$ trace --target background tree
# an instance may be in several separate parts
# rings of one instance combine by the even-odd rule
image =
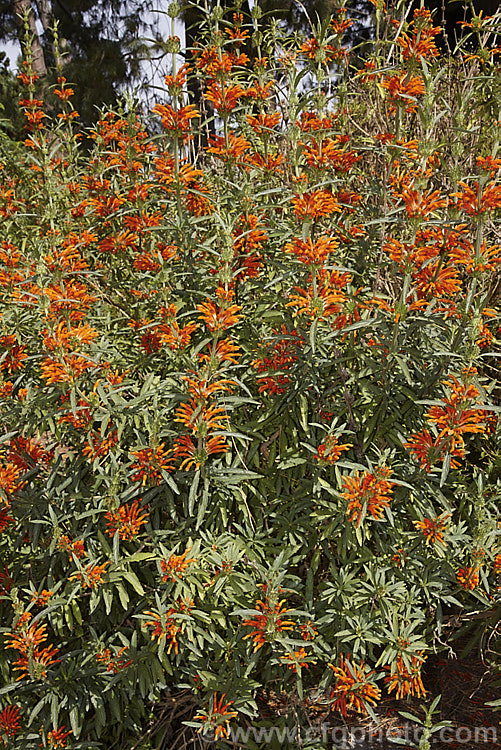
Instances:
[[[24,36],[24,17],[26,16],[32,40],[33,66],[43,85],[53,82],[54,71],[58,62],[63,66],[65,78],[75,84],[74,104],[85,124],[95,120],[98,106],[115,106],[120,91],[128,84],[132,84],[138,77],[141,61],[147,54],[147,46],[141,39],[151,25],[151,0],[0,0],[0,40],[7,41],[19,40],[22,45]],[[56,23],[58,28],[60,59],[56,60],[58,53],[54,45],[54,27]]]

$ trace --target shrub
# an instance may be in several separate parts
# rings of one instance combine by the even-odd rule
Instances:
[[[499,263],[495,224],[501,208],[498,53],[485,38],[495,21],[475,17],[470,28],[480,41],[478,52],[445,56],[436,45],[441,31],[425,9],[400,19],[377,5],[378,34],[363,65],[341,42],[349,19],[341,8],[307,40],[288,39],[276,25],[261,34],[257,11],[250,20],[213,11],[193,67],[178,66],[178,39],[167,40],[173,66],[166,78],[166,96],[153,110],[162,133],[152,135],[131,104],[118,112],[104,111],[84,150],[70,85],[61,75],[54,94],[61,106],[45,113],[28,55],[21,77],[27,93],[21,103],[29,129],[24,145],[2,140],[0,393],[2,425],[0,530],[2,615],[0,736],[7,747],[160,747],[177,743],[173,730],[213,732],[222,748],[230,726],[261,720],[255,698],[285,693],[300,718],[318,701],[347,716],[376,710],[382,694],[425,697],[421,668],[429,653],[454,646],[454,638],[474,627],[473,611],[485,614],[485,628],[469,634],[473,641],[491,633],[500,574],[497,373]],[[196,77],[204,94],[198,106],[185,97],[186,77]],[[241,50],[251,35],[253,61]]]

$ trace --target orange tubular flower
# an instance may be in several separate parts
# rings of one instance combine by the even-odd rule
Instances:
[[[246,119],[247,121],[254,131],[256,135],[261,135],[265,131],[270,131],[280,123],[281,119],[281,114],[278,112],[268,114],[259,114],[258,116],[246,115]]]
[[[331,191],[323,189],[295,196],[292,200],[294,207],[294,212],[299,221],[308,218],[315,220],[322,217],[329,216],[336,212],[342,212],[343,209],[334,196]]]
[[[206,437],[209,430],[223,430],[227,427],[227,422],[229,418],[224,408],[207,405],[201,406],[196,399],[192,398],[189,403],[181,405],[176,411],[174,421],[184,424],[187,428],[191,429],[192,434],[197,436]]]
[[[389,694],[396,689],[396,699],[399,700],[409,695],[424,698],[426,694],[422,681],[421,674],[422,665],[426,659],[422,651],[417,654],[410,657],[411,665],[409,670],[405,665],[403,658],[400,654],[397,658],[397,667],[396,671],[387,675],[384,679],[384,683],[388,685],[387,689]],[[390,667],[384,667],[386,671],[390,672]]]
[[[127,651],[127,647],[122,647],[113,659],[110,649],[105,649],[100,653],[96,654],[96,658],[99,663],[103,663],[106,667],[106,671],[114,674],[118,674],[123,669],[132,664],[132,660],[127,661],[127,660],[120,657]]]
[[[230,132],[228,139],[228,147],[223,136],[211,136],[209,139],[209,145],[206,149],[207,153],[211,153],[225,161],[229,160],[240,161],[243,156],[250,147],[251,143],[243,137]]]
[[[292,241],[284,246],[284,252],[294,255],[304,264],[321,266],[326,262],[331,254],[338,248],[339,244],[336,240],[328,236],[321,236],[313,243],[310,237],[305,241],[295,237]]]
[[[213,82],[208,87],[205,98],[212,103],[215,110],[221,115],[229,114],[236,106],[239,99],[243,96],[244,92],[240,85],[226,86]]]
[[[360,158],[354,151],[346,151],[337,147],[342,142],[338,141],[328,138],[318,141],[312,137],[310,145],[302,144],[305,158],[308,165],[320,169],[325,169],[332,168],[335,172],[348,173]]]
[[[47,640],[46,624],[25,626],[31,614],[26,611],[20,619],[16,627],[17,632],[5,634],[9,639],[6,643],[6,648],[16,649],[20,654],[20,658],[13,663],[13,670],[20,673],[16,681],[32,675],[37,679],[45,679],[47,671],[47,667],[61,660],[52,658],[58,654],[59,649],[50,644],[41,650],[39,646]]]
[[[176,457],[184,459],[180,465],[180,469],[189,470],[193,467],[198,470],[201,466],[205,464],[209,456],[218,453],[225,453],[230,449],[223,436],[215,436],[205,439],[199,438],[197,448],[189,435],[181,435],[175,440],[173,454]]]
[[[237,313],[243,308],[238,305],[231,305],[226,308],[219,307],[210,300],[205,303],[201,303],[196,306],[201,314],[199,317],[206,325],[210,331],[215,331],[224,330],[236,324],[241,320],[242,316]]]
[[[23,360],[27,359],[26,347],[18,344],[15,335],[5,335],[0,337],[0,371],[5,371],[10,374],[24,367]]]
[[[152,112],[159,115],[161,119],[163,127],[174,136],[180,137],[185,143],[192,137],[190,132],[192,119],[200,117],[200,114],[194,105],[190,104],[176,110],[170,104],[157,104],[153,107]]]
[[[307,653],[303,646],[298,651],[290,652],[283,656],[281,659],[282,664],[287,665],[289,669],[297,674],[298,668],[308,668],[308,662],[303,660],[307,657]]]
[[[335,315],[342,311],[343,306],[347,300],[346,295],[340,290],[334,290],[324,287],[318,290],[315,297],[312,285],[305,289],[298,287],[293,287],[297,294],[290,296],[286,307],[292,307],[296,308],[295,315],[304,314],[312,320],[327,320],[330,316]]]
[[[130,467],[134,472],[131,476],[131,481],[135,482],[140,481],[144,487],[148,482],[158,486],[163,480],[162,471],[168,472],[172,471],[172,449],[168,450],[164,449],[165,443],[161,443],[157,448],[146,448],[135,451],[131,451],[131,455],[137,459]]]
[[[58,545],[59,549],[64,550],[68,552],[69,559],[71,560],[74,554],[78,560],[87,555],[84,548],[84,542],[81,540],[77,540],[71,541],[67,535],[63,535],[59,540]]]
[[[424,81],[421,75],[413,76],[405,72],[400,72],[395,75],[384,78],[381,82],[382,87],[388,90],[391,101],[391,110],[395,112],[397,104],[404,105],[407,112],[415,112],[417,109],[417,98],[425,93],[425,88]]]
[[[435,464],[438,460],[443,460],[447,451],[447,442],[439,438],[435,439],[435,441],[428,430],[423,431],[412,435],[410,440],[403,444],[410,452],[414,454],[422,469],[423,468],[429,473],[431,470],[431,466]],[[461,457],[464,455],[464,450],[456,448],[453,455]],[[455,469],[459,467],[460,463],[453,458],[451,461],[451,468]]]
[[[105,532],[110,536],[114,536],[117,531],[121,540],[129,541],[138,535],[141,527],[147,523],[149,518],[149,514],[147,510],[139,508],[138,500],[134,500],[131,504],[122,506],[115,510],[108,511],[105,516],[108,528]]]
[[[48,744],[49,748],[66,748],[66,738],[71,734],[70,730],[65,731],[65,726],[63,725],[62,727],[49,731],[47,737],[49,745]]]
[[[457,575],[457,581],[460,586],[466,590],[472,591],[478,586],[479,582],[479,568],[469,567],[465,567],[463,568],[459,568]]]
[[[94,565],[90,563],[86,566],[84,570],[79,570],[67,580],[76,580],[80,581],[83,588],[87,588],[96,589],[100,583],[104,582],[102,577],[105,573],[106,567],[112,563],[108,561],[101,565]]]
[[[0,738],[7,737],[11,737],[18,733],[20,729],[20,708],[16,705],[9,705],[0,712]]]
[[[213,371],[217,370],[223,362],[229,362],[234,364],[238,364],[238,359],[241,355],[241,351],[239,346],[235,344],[230,338],[218,341],[214,349],[211,343],[208,344],[208,354],[200,353],[197,355],[201,361],[209,364]]]
[[[47,384],[60,383],[72,383],[87,371],[97,368],[99,366],[82,355],[77,355],[71,354],[68,356],[63,356],[60,361],[45,357],[41,364],[42,377],[46,380]]]
[[[7,496],[13,494],[23,487],[26,482],[19,481],[19,477],[24,473],[23,468],[12,462],[9,462],[2,466],[0,464],[0,500],[1,498],[1,493]]]
[[[165,582],[170,581],[175,582],[181,578],[191,562],[196,562],[196,558],[190,558],[186,559],[187,554],[189,553],[189,548],[181,555],[172,554],[168,560],[161,560],[161,569],[164,574],[161,581]]]
[[[340,494],[349,503],[346,513],[350,522],[356,520],[357,528],[367,513],[377,520],[381,519],[384,509],[390,506],[393,483],[386,478],[392,474],[391,468],[383,467],[378,467],[374,474],[365,471],[361,481],[357,470],[354,477],[343,477],[343,486],[346,491]]]
[[[329,664],[337,678],[335,685],[330,697],[334,702],[332,707],[346,717],[349,709],[358,713],[367,714],[366,704],[376,705],[381,696],[381,691],[369,678],[374,674],[374,670],[368,671],[362,661],[359,666],[349,661],[350,655],[346,659],[341,653],[339,667]]]
[[[216,691],[213,696],[212,709],[207,712],[195,715],[194,720],[203,721],[204,725],[198,731],[199,733],[209,728],[214,734],[214,740],[216,741],[221,738],[226,738],[228,735],[228,725],[231,719],[238,715],[236,711],[229,711],[228,709],[235,701],[230,701],[224,704],[223,702],[226,694],[222,694],[218,701]]]
[[[339,445],[336,437],[332,435],[328,435],[326,439],[325,443],[319,445],[317,454],[313,457],[320,462],[334,464],[340,457],[342,452],[350,449],[354,445],[348,444]]]
[[[413,29],[412,37],[403,32],[397,39],[397,42],[401,47],[404,60],[415,59],[417,62],[423,58],[428,59],[432,59],[439,56],[439,51],[434,42],[434,38],[441,33],[441,27],[433,27],[431,14],[429,10],[423,9],[417,9],[414,13],[414,17],[410,25]]]
[[[277,601],[273,604],[267,595],[264,602],[259,599],[256,603],[256,609],[258,614],[242,623],[242,627],[252,627],[253,631],[245,635],[244,639],[252,638],[254,642],[254,647],[253,651],[256,652],[267,643],[273,641],[278,633],[293,629],[294,622],[281,619],[285,614],[291,610],[283,608],[285,600]]]
[[[153,618],[144,623],[146,627],[152,627],[151,640],[157,639],[159,643],[165,637],[168,642],[169,640],[168,655],[173,648],[176,655],[179,649],[177,638],[178,634],[182,632],[183,628],[182,620],[179,625],[175,619],[176,614],[189,613],[193,604],[193,601],[186,601],[180,600],[171,607],[163,614],[157,612],[147,611],[144,614]]]
[[[446,522],[452,515],[448,513],[443,513],[438,517],[430,519],[425,517],[422,521],[414,521],[413,523],[416,528],[422,531],[426,541],[426,545],[434,544],[435,543],[447,546],[444,540],[444,534],[446,530]]]

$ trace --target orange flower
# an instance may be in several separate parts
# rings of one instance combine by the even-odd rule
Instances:
[[[396,663],[397,667],[395,672],[388,674],[384,679],[384,683],[388,685],[388,694],[396,689],[396,699],[399,700],[409,695],[423,698],[426,694],[422,681],[421,674],[421,668],[426,658],[421,650],[418,654],[410,656],[410,670],[404,663],[402,655],[398,655]],[[383,667],[386,671],[390,672],[391,667]]]
[[[428,59],[432,59],[439,56],[439,51],[434,42],[434,37],[440,34],[442,28],[438,27],[433,27],[431,13],[426,9],[417,9],[414,13],[414,17],[410,25],[413,29],[413,33],[411,37],[407,34],[403,33],[397,38],[397,42],[401,47],[404,60],[414,59],[418,61],[423,58]]]
[[[285,307],[292,307],[296,308],[294,315],[304,315],[308,317],[312,320],[325,320],[329,317],[339,313],[348,299],[343,291],[330,289],[326,286],[319,288],[315,294],[313,286],[308,286],[308,288],[294,287],[295,295],[290,295]]]
[[[150,447],[130,452],[137,460],[131,464],[131,470],[135,472],[130,477],[132,482],[141,481],[143,486],[149,483],[158,486],[163,480],[162,472],[168,472],[172,471],[172,460],[171,456],[173,453],[172,449],[168,450],[164,449],[165,443],[161,443],[154,449]]]
[[[20,658],[13,663],[13,671],[21,672],[15,681],[18,681],[33,674],[36,679],[45,679],[47,671],[47,667],[60,661],[60,659],[54,659],[59,650],[51,644],[40,650],[39,646],[47,640],[46,624],[25,626],[30,617],[30,613],[26,612],[21,617],[17,625],[18,632],[5,634],[9,639],[6,643],[6,648],[11,648],[20,652]]]
[[[98,367],[98,365],[88,359],[83,355],[77,355],[71,354],[68,356],[63,356],[60,361],[50,358],[44,358],[41,364],[42,377],[46,380],[47,384],[68,382],[72,383],[79,377],[87,371]]]
[[[439,460],[443,460],[447,451],[447,442],[439,438],[434,440],[428,429],[412,435],[411,439],[403,444],[409,451],[415,455],[420,464],[421,468],[423,468],[429,473],[432,466]],[[464,454],[464,450],[456,448],[452,455],[462,457]],[[452,458],[450,466],[454,469],[460,466],[459,462]]]
[[[254,131],[256,135],[260,135],[265,131],[269,131],[278,125],[281,119],[281,115],[278,111],[273,113],[267,114],[262,113],[257,116],[247,114],[245,118]]]
[[[4,744],[6,744],[5,737],[11,737],[18,733],[20,729],[20,708],[16,705],[9,705],[0,712],[0,736],[3,740]]]
[[[207,712],[195,715],[194,720],[203,721],[204,725],[198,731],[199,733],[205,730],[209,729],[214,732],[214,739],[217,743],[217,739],[228,737],[228,725],[231,719],[238,715],[236,711],[229,711],[228,709],[235,701],[230,701],[224,704],[223,703],[226,694],[222,694],[218,701],[216,691],[213,697],[211,709]]]
[[[0,465],[0,492],[5,495],[12,495],[24,486],[25,482],[19,481],[19,477],[24,473],[23,468],[12,462],[9,462],[4,465]]]
[[[152,112],[160,116],[164,128],[173,135],[179,137],[185,142],[192,137],[190,132],[192,119],[201,117],[194,105],[190,104],[176,110],[170,104],[157,104],[153,107]]]
[[[226,86],[213,82],[209,84],[205,97],[209,101],[211,102],[215,110],[221,115],[229,114],[235,108],[239,98],[243,96],[244,92],[240,85]]]
[[[339,667],[329,664],[337,679],[330,697],[334,702],[332,707],[346,717],[349,709],[358,713],[367,714],[366,704],[376,705],[381,695],[381,691],[369,678],[374,674],[374,670],[368,670],[362,661],[359,666],[349,661],[350,655],[346,659],[341,653]]]
[[[174,581],[181,579],[190,562],[196,562],[196,558],[185,559],[190,549],[188,549],[181,555],[172,554],[168,560],[161,560],[161,567],[163,574],[162,579],[163,583],[169,580]]]
[[[47,738],[49,744],[49,748],[66,748],[66,739],[71,733],[71,731],[65,731],[65,726],[63,725],[62,727],[49,731]]]
[[[447,207],[447,199],[442,197],[439,190],[428,193],[409,187],[403,187],[399,195],[405,204],[406,211],[409,217],[413,218],[422,217],[426,217],[430,214],[436,213],[438,209]]]
[[[47,590],[43,589],[40,593],[34,593],[31,598],[31,602],[38,606],[42,606],[46,604],[49,600],[53,593],[51,590]]]
[[[354,477],[343,477],[343,486],[346,491],[340,494],[349,503],[346,513],[349,517],[348,521],[352,522],[357,518],[357,528],[368,513],[375,519],[381,519],[383,510],[390,506],[392,488],[394,484],[386,478],[392,474],[391,468],[383,467],[377,467],[374,474],[364,472],[361,482],[359,478],[359,474],[357,470]]]
[[[451,513],[443,513],[438,517],[430,519],[425,517],[422,521],[414,521],[413,523],[415,527],[423,532],[427,546],[433,543],[442,544],[445,548],[444,535],[446,528],[446,521],[451,517]]]
[[[245,153],[251,146],[250,142],[246,140],[244,136],[237,135],[230,131],[228,138],[228,147],[223,136],[211,136],[209,139],[209,145],[206,149],[207,153],[211,153],[225,161],[232,160],[238,162]]]
[[[11,523],[15,520],[12,516],[8,515],[8,510],[10,506],[7,505],[7,507],[0,508],[0,533],[2,533],[9,525]]]
[[[270,602],[270,598],[267,594],[264,602],[259,599],[256,603],[256,609],[258,614],[242,623],[242,627],[250,627],[255,629],[243,637],[245,639],[252,638],[254,642],[254,647],[253,652],[257,651],[268,642],[273,641],[278,633],[288,630],[292,630],[295,622],[291,621],[283,620],[283,616],[291,610],[283,608],[285,600]]]
[[[466,590],[474,590],[479,583],[479,568],[469,567],[465,567],[463,568],[459,568],[457,575],[457,580],[459,585]]]
[[[24,367],[23,360],[27,359],[26,347],[18,344],[15,335],[4,335],[0,337],[0,348],[4,350],[0,352],[0,369],[9,373],[12,373]]]
[[[404,105],[407,112],[415,112],[417,109],[417,98],[425,93],[425,88],[424,81],[421,75],[413,76],[405,72],[400,72],[396,74],[382,79],[381,84],[383,88],[387,89],[390,95],[391,101],[390,111],[395,111],[397,104]]]
[[[223,430],[227,427],[228,415],[223,407],[212,406],[205,404],[201,405],[196,398],[192,398],[189,403],[183,404],[176,410],[174,421],[182,423],[191,430],[192,434],[201,437],[206,437],[209,430]]]
[[[314,457],[315,459],[325,463],[335,463],[340,457],[342,452],[350,449],[354,445],[348,444],[339,445],[337,437],[331,435],[327,435],[325,443],[319,445],[317,454]]]
[[[240,347],[229,338],[227,339],[223,339],[217,342],[214,349],[211,343],[207,344],[208,354],[200,353],[198,355],[199,359],[209,365],[211,370],[216,371],[220,367],[223,362],[230,362],[234,364],[238,364],[238,358],[241,354]]]
[[[175,439],[173,452],[173,456],[184,459],[180,465],[180,469],[189,470],[193,467],[198,470],[201,466],[205,464],[209,456],[218,453],[225,453],[230,449],[223,436],[214,436],[207,439],[199,438],[196,447],[189,435],[182,435]]]
[[[224,330],[238,323],[243,316],[237,314],[242,308],[238,305],[231,305],[226,308],[219,307],[211,301],[207,301],[196,306],[201,314],[199,317],[207,326],[210,331],[215,331]]]
[[[337,172],[345,173],[349,172],[352,168],[361,158],[353,151],[348,151],[338,148],[341,142],[340,140],[335,141],[329,137],[319,141],[312,137],[310,145],[302,144],[305,158],[308,165],[320,169],[325,169],[330,168]]]
[[[105,516],[108,528],[105,532],[110,536],[114,536],[117,531],[121,540],[129,541],[139,534],[141,526],[147,523],[149,518],[149,514],[147,510],[143,509],[139,510],[138,500],[136,499],[129,505],[121,506],[115,510],[108,511]]]
[[[58,545],[60,549],[68,552],[69,559],[71,560],[73,555],[80,559],[87,554],[84,548],[84,542],[81,540],[77,540],[71,541],[67,535],[63,535],[59,540]]]
[[[101,565],[94,565],[90,563],[86,566],[84,570],[79,570],[67,580],[77,580],[81,582],[83,588],[97,588],[99,584],[104,582],[102,577],[105,573],[106,566],[110,565],[110,560]]]
[[[303,646],[300,649],[289,653],[281,657],[282,664],[287,665],[289,669],[297,674],[298,668],[308,668],[308,662],[303,660],[307,657],[307,653]]]
[[[127,647],[122,647],[113,659],[110,649],[105,649],[100,653],[96,654],[96,658],[99,663],[105,664],[107,672],[111,672],[116,675],[121,670],[132,664],[132,660],[127,661],[121,658],[123,653],[127,652]]]
[[[295,255],[302,263],[319,266],[323,264],[328,260],[330,255],[338,248],[339,244],[336,240],[328,236],[321,236],[313,243],[310,237],[305,241],[296,237],[284,246],[284,252]]]
[[[157,639],[159,643],[164,637],[170,642],[167,652],[169,654],[173,648],[176,655],[179,649],[177,638],[178,634],[183,630],[183,620],[178,625],[175,618],[176,614],[189,613],[193,605],[193,601],[186,601],[180,600],[171,607],[164,613],[148,611],[144,612],[145,615],[152,617],[152,619],[145,622],[145,626],[154,627],[150,637],[153,640]]]

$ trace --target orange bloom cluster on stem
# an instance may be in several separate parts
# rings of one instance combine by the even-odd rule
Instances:
[[[387,467],[379,467],[372,473],[365,471],[360,479],[358,470],[353,477],[343,477],[343,486],[345,491],[340,494],[349,503],[346,513],[350,522],[356,521],[357,528],[361,523],[364,517],[368,514],[377,520],[381,519],[384,509],[390,506],[393,482],[387,478],[394,472]]]
[[[402,655],[397,656],[396,671],[392,673],[390,667],[385,667],[385,671],[391,672],[384,679],[384,682],[387,686],[388,694],[396,690],[396,699],[404,698],[410,695],[423,698],[427,694],[422,682],[421,673],[422,666],[426,658],[423,651],[410,657],[410,669],[405,664]]]
[[[426,545],[437,543],[446,546],[444,539],[444,534],[446,530],[446,521],[451,517],[451,513],[444,513],[435,518],[425,518],[421,521],[414,521],[413,523],[416,528],[422,531],[425,538]]]
[[[462,381],[452,374],[449,379],[442,383],[448,387],[450,393],[441,399],[442,405],[431,406],[426,415],[428,422],[437,426],[438,432],[437,438],[433,438],[427,429],[415,434],[404,444],[418,459],[422,468],[429,472],[433,464],[445,458],[448,453],[452,458],[450,464],[452,468],[458,468],[460,464],[456,459],[465,457],[465,446],[464,435],[470,433],[485,433],[487,412],[474,407],[481,399],[479,389],[470,381],[476,374],[475,368],[470,368],[462,373]]]
[[[459,568],[457,575],[457,581],[460,586],[466,590],[472,591],[478,586],[479,582],[479,567],[470,567],[468,566],[463,568]]]
[[[165,443],[161,443],[155,448],[145,448],[135,451],[131,451],[131,455],[136,459],[131,465],[131,481],[136,482],[141,482],[142,485],[150,484],[158,486],[163,480],[163,476],[162,472],[166,472],[170,473],[173,469],[173,450],[165,450]]]
[[[117,531],[120,538],[125,541],[129,541],[138,535],[142,526],[148,522],[149,514],[145,508],[140,508],[137,498],[131,504],[127,504],[116,509],[108,511],[105,516],[107,527],[106,533],[110,536],[114,536]]]
[[[121,657],[127,651],[127,647],[123,647],[113,656],[110,649],[105,649],[96,654],[97,661],[106,667],[106,671],[115,674],[117,674],[131,664],[132,664],[132,660],[127,660]]]
[[[48,743],[48,747],[52,749],[61,749],[67,746],[66,738],[71,734],[71,730],[66,730],[65,725],[60,727],[53,730],[49,731],[47,737]]]
[[[317,461],[334,464],[340,457],[342,452],[350,449],[354,445],[350,444],[339,444],[337,438],[333,435],[328,435],[326,438],[325,443],[319,444],[317,452],[314,457]]]
[[[234,701],[223,702],[226,696],[223,692],[218,701],[217,697],[217,693],[215,692],[213,698],[212,707],[209,711],[195,715],[194,720],[201,721],[205,724],[199,729],[199,733],[208,729],[214,732],[214,739],[217,743],[217,740],[228,736],[228,723],[239,714],[235,711],[228,710],[231,705],[233,705]]]
[[[70,576],[68,580],[78,580],[81,584],[83,588],[97,589],[100,583],[103,583],[103,575],[105,574],[107,566],[111,564],[111,561],[107,561],[101,565],[90,563],[83,569],[78,571],[71,576]]]
[[[179,555],[172,554],[168,560],[162,560],[160,565],[163,573],[162,580],[164,582],[170,581],[175,582],[181,578],[191,562],[196,562],[196,558],[187,558],[187,554],[190,552],[188,548],[183,554]]]
[[[290,333],[283,323],[280,331],[274,329],[273,333],[276,338],[268,345],[264,344],[260,352],[261,356],[252,362],[252,367],[256,368],[259,373],[277,373],[281,371],[281,374],[268,374],[257,378],[258,389],[260,393],[280,394],[285,392],[290,384],[290,377],[286,373],[298,359],[299,349],[302,339],[294,328]]]
[[[441,27],[434,27],[430,11],[423,9],[418,9],[414,11],[414,17],[409,26],[410,34],[404,32],[397,38],[397,42],[401,48],[403,59],[407,61],[413,59],[419,62],[422,58],[429,60],[439,56],[439,51],[434,40],[442,31]]]
[[[288,630],[292,630],[295,622],[282,619],[290,610],[283,607],[285,600],[278,601],[278,597],[272,597],[267,592],[264,600],[258,600],[255,607],[258,613],[253,617],[242,622],[242,626],[253,628],[251,632],[245,635],[244,639],[252,638],[254,645],[253,651],[256,652],[266,644],[274,640],[277,634]]]
[[[330,697],[333,702],[333,708],[346,717],[349,710],[366,715],[367,711],[366,704],[376,705],[381,696],[381,691],[370,678],[374,675],[374,670],[368,670],[363,662],[358,665],[350,661],[350,654],[346,658],[341,653],[339,666],[329,665],[337,678]]]
[[[0,711],[0,737],[5,745],[8,740],[4,738],[14,737],[20,730],[20,708],[16,705],[9,705]]]
[[[47,675],[47,668],[61,660],[54,658],[58,653],[59,649],[50,644],[40,648],[41,644],[47,642],[47,625],[28,624],[32,614],[25,612],[26,617],[21,617],[14,632],[6,633],[6,648],[17,650],[19,654],[19,659],[13,663],[13,670],[19,673],[16,681],[32,675],[37,679],[45,679]]]
[[[180,647],[177,640],[178,633],[182,633],[184,620],[175,619],[177,614],[189,614],[193,605],[192,601],[185,600],[180,599],[164,613],[149,611],[143,613],[153,619],[144,622],[145,627],[152,627],[151,639],[160,641],[165,637],[169,644],[167,652],[169,654],[173,648],[176,655]]]

